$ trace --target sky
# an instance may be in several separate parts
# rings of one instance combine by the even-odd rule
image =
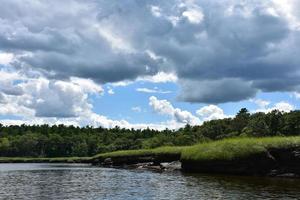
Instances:
[[[117,126],[128,128],[178,129],[186,124],[199,125],[208,120],[225,118],[234,116],[244,106],[251,112],[269,112],[274,109],[286,112],[300,108],[300,0],[172,0],[165,1],[157,0],[50,0],[0,0],[0,123],[7,125],[16,124],[62,124],[78,126],[111,127]]]

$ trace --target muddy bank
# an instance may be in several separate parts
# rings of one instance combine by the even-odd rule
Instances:
[[[246,157],[230,160],[209,160],[205,161],[185,160],[181,160],[182,164],[182,170],[186,172],[214,173],[223,174],[241,175],[262,176],[269,176],[292,177],[300,177],[300,147],[296,148],[292,148],[268,149],[268,151],[254,154]]]
[[[148,169],[157,171],[170,170],[182,170],[183,172],[204,173],[238,175],[257,176],[290,177],[300,177],[300,147],[296,148],[277,148],[269,149],[266,152],[256,153],[246,157],[230,160],[208,160],[204,161],[186,160],[182,159],[180,154],[170,154],[135,156],[120,156],[97,158],[91,162],[96,165],[107,167],[113,167],[129,169],[135,168],[144,169]]]

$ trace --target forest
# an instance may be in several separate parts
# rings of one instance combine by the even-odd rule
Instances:
[[[268,113],[250,113],[246,108],[242,108],[233,118],[230,118],[208,121],[198,126],[191,126],[187,124],[184,128],[173,130],[166,129],[162,131],[153,130],[148,128],[143,130],[127,129],[116,127],[109,129],[98,127],[79,127],[60,125],[55,125],[51,126],[47,125],[18,125],[5,126],[0,123],[0,157],[47,157],[92,156],[101,153],[110,152],[118,150],[143,149],[153,148],[163,146],[185,146],[214,140],[218,140],[226,138],[243,137],[289,136],[293,136],[300,135],[300,111],[282,112],[275,110]]]

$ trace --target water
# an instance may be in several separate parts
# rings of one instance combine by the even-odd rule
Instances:
[[[64,199],[118,199],[122,200],[147,199],[179,199],[177,200],[201,199],[205,200],[212,199],[300,199],[300,180],[294,179],[282,179],[243,177],[184,174],[177,172],[168,172],[160,173],[143,170],[132,170],[101,168],[78,164],[0,164],[0,199],[36,199],[40,200],[47,199],[53,199],[57,200]]]

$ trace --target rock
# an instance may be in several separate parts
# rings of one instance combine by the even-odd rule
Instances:
[[[277,177],[281,177],[290,178],[294,178],[299,177],[299,176],[293,173],[286,173],[282,174],[279,174],[275,176]]]
[[[104,158],[103,165],[105,165],[106,166],[114,164],[113,163],[113,162],[111,158],[106,158],[105,160]]]
[[[144,166],[144,169],[147,169],[155,171],[159,171],[160,172],[164,170],[159,166],[155,165],[150,165],[148,166]]]
[[[175,161],[171,162],[170,163],[168,162],[160,163],[160,167],[165,170],[169,171],[180,170],[181,168],[181,162],[179,161]]]

